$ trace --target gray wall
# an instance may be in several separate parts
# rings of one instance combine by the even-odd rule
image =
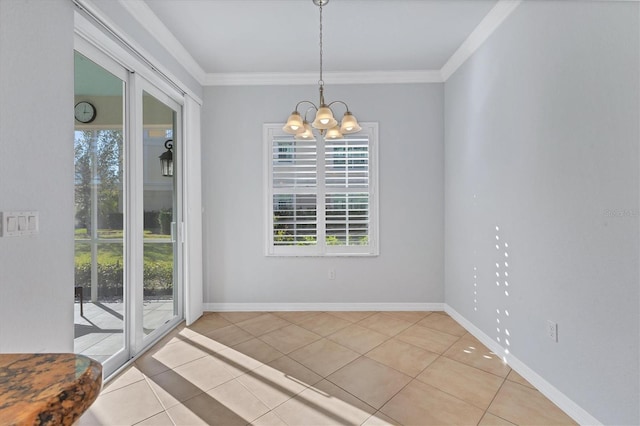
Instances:
[[[0,238],[0,352],[64,352],[73,350],[74,222],[74,161],[73,138],[74,122],[72,112],[74,101],[74,6],[70,0],[0,0],[0,211],[34,210],[39,212],[40,233],[33,236]],[[180,66],[157,42],[151,43],[145,33],[112,2],[99,1],[100,5],[124,28],[136,37],[136,42],[165,62],[169,70],[183,79],[196,94],[201,94],[201,88]]]
[[[65,0],[49,1],[0,0],[0,211],[34,210],[39,212],[40,234],[32,236],[0,238],[0,352],[30,352],[73,351],[73,228],[74,224],[73,121],[71,113],[73,105],[73,18],[71,2]]]
[[[639,407],[639,202],[639,4],[630,2],[538,2],[523,2],[483,46],[445,83],[445,252],[446,302],[541,376],[605,424],[640,424]],[[547,319],[559,323],[559,343],[555,343],[545,335]]]
[[[309,86],[277,87],[205,87],[203,114],[203,193],[205,212],[204,221],[205,303],[382,303],[427,303],[444,301],[443,274],[443,84],[385,85],[327,86],[327,100],[341,99],[347,102],[359,121],[379,121],[379,150],[380,256],[367,258],[318,258],[264,257],[265,238],[263,198],[263,151],[262,124],[283,122],[299,100],[317,98],[317,87]],[[328,280],[328,268],[335,268],[336,280]]]

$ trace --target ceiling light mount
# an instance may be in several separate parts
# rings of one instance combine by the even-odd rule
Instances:
[[[312,101],[305,100],[298,102],[294,110],[289,117],[286,124],[282,129],[286,132],[295,135],[296,139],[313,139],[312,127],[319,130],[320,134],[328,138],[337,139],[343,138],[344,134],[356,133],[362,129],[344,101],[335,101],[325,104],[324,93],[323,66],[323,21],[322,8],[329,3],[329,0],[312,0],[315,5],[319,7],[319,16],[320,20],[319,29],[319,78],[318,82],[319,90],[319,103],[317,107]],[[341,124],[335,119],[331,106],[335,104],[341,104],[346,108]],[[310,110],[315,110],[316,114],[314,119],[310,125],[307,119],[307,115]],[[310,105],[302,118],[298,108],[303,104],[308,104]]]

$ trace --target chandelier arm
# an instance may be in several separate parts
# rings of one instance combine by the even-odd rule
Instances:
[[[311,105],[312,106],[308,108],[314,108],[317,112],[318,108],[313,102],[306,100],[302,100],[296,104],[295,111],[298,111],[298,107],[302,104],[307,103]]]
[[[343,104],[345,107],[347,112],[350,112],[348,105],[343,101],[339,100],[336,100],[331,102],[326,106],[331,107],[332,104],[338,103]]]
[[[314,110],[317,112],[318,108],[314,105],[312,103],[312,106],[308,107],[306,111],[305,112],[304,116],[304,120],[307,121],[307,113],[308,115],[309,111]]]

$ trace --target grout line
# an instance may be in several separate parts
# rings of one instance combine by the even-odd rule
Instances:
[[[483,413],[482,419],[488,413],[494,415],[496,414],[494,414],[489,412],[489,409],[495,400],[498,394],[502,389],[507,380],[506,375],[503,380],[503,381],[491,400],[486,409],[484,415]],[[501,418],[503,418],[499,416],[495,416]]]

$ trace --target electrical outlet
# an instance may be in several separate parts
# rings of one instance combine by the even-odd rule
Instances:
[[[547,336],[555,342],[558,342],[558,324],[548,319],[547,324]]]
[[[331,268],[328,272],[328,278],[331,280],[335,280],[335,269]]]

